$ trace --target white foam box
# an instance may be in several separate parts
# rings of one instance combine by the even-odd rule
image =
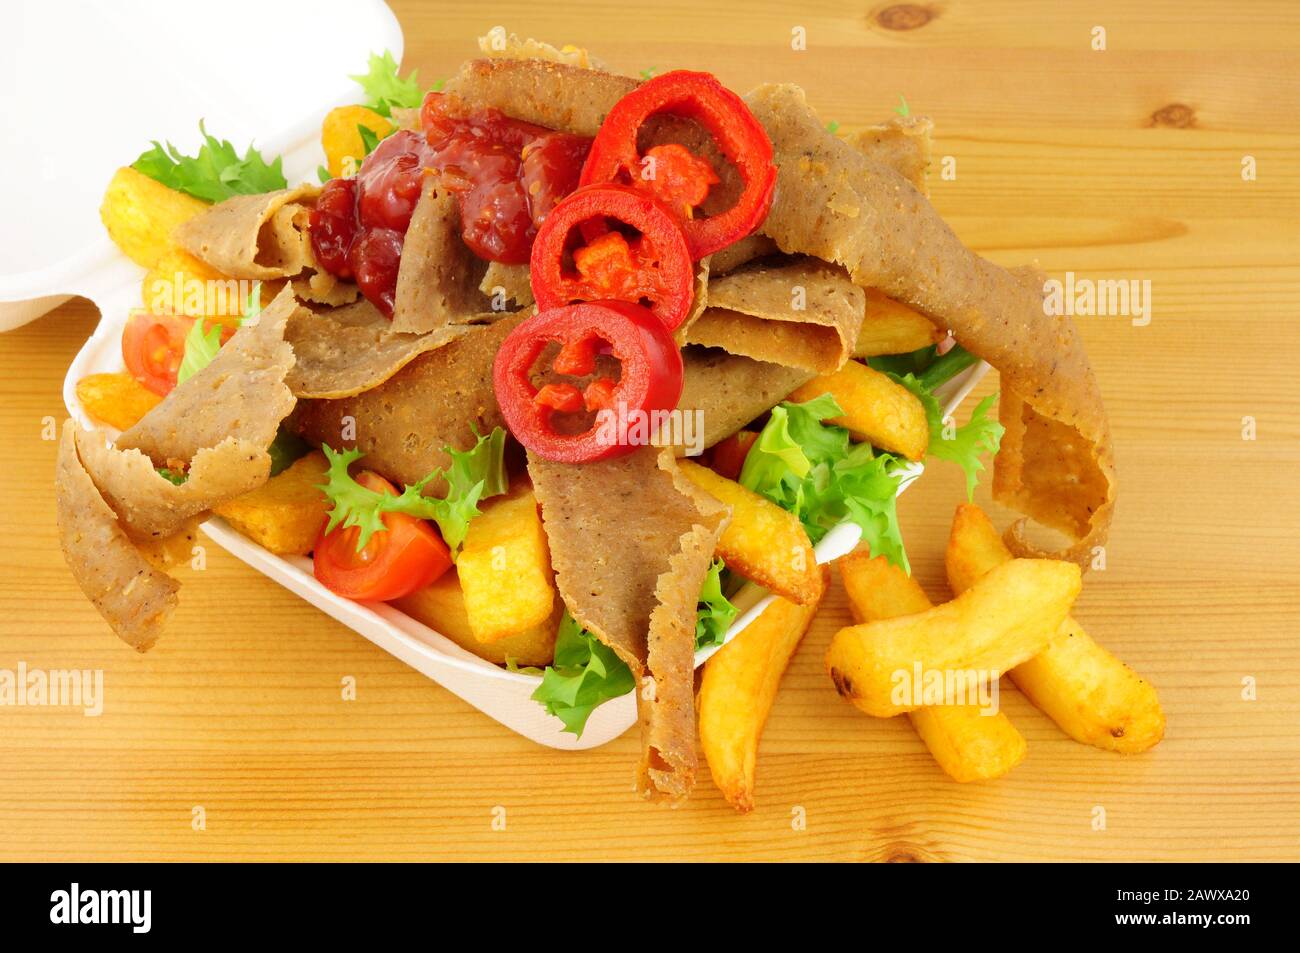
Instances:
[[[75,394],[76,382],[90,373],[122,371],[120,336],[132,309],[141,307],[142,270],[119,253],[104,233],[97,211],[103,188],[117,167],[132,160],[153,139],[169,139],[191,154],[198,146],[197,120],[205,117],[209,131],[241,148],[252,139],[268,154],[282,154],[289,182],[311,179],[321,159],[318,140],[320,120],[331,107],[356,100],[357,90],[346,74],[363,71],[369,51],[391,50],[400,61],[403,37],[389,9],[377,0],[314,0],[308,5],[226,0],[221,18],[202,18],[205,43],[185,43],[183,61],[160,66],[160,53],[186,34],[186,6],[162,0],[77,4],[75,21],[69,4],[25,0],[11,16],[17,42],[10,43],[13,70],[4,76],[0,97],[8,127],[22,139],[9,154],[8,183],[47,183],[50,189],[8,187],[0,198],[0,217],[26,227],[6,229],[1,240],[6,272],[0,275],[0,331],[19,326],[77,294],[93,300],[102,320],[67,370],[62,396],[70,414],[84,427],[94,426]],[[607,743],[636,724],[635,702],[631,694],[604,704],[593,713],[581,738],[562,731],[562,724],[530,698],[540,679],[492,665],[388,605],[352,602],[332,593],[313,578],[310,559],[273,555],[213,517],[202,530],[227,551],[512,730],[540,744],[559,749],[587,749]],[[337,22],[346,15],[350,29],[323,31],[312,37],[313,56],[285,56],[277,38],[299,36],[302,22]],[[740,611],[726,637],[730,641],[764,609],[772,597],[751,583],[733,598]],[[843,525],[830,532],[816,548],[818,563],[827,563],[852,550],[861,536],[857,526]],[[938,394],[946,414],[956,409],[989,367],[981,362],[948,383]],[[51,101],[77,103],[77,148],[43,148],[61,134],[65,113],[43,108]],[[52,78],[42,62],[42,38],[59,35],[69,67]],[[33,74],[43,76],[43,96],[34,97],[18,81]],[[921,474],[921,465],[907,469],[900,492]],[[718,649],[697,652],[697,666]],[[257,20],[259,29],[249,32],[242,25]],[[256,61],[256,71],[236,67]]]

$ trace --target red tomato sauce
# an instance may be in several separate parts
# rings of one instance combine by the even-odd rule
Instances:
[[[311,218],[312,243],[320,266],[336,276],[355,279],[363,295],[391,318],[405,233],[422,189],[426,168],[436,170],[459,201],[463,240],[479,258],[511,264],[527,263],[537,228],[556,204],[575,189],[592,140],[513,119],[492,108],[459,115],[444,95],[430,92],[421,110],[422,133],[402,129],[382,141],[364,161],[354,178],[330,180],[323,189]]]

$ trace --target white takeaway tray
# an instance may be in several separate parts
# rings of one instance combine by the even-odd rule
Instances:
[[[580,739],[563,731],[563,724],[530,698],[541,680],[538,676],[510,672],[470,653],[427,626],[382,603],[359,603],[336,595],[315,579],[309,558],[277,556],[240,535],[218,517],[201,524],[204,532],[227,551],[514,731],[544,746],[574,750],[596,747],[616,738],[637,722],[633,694],[604,703],[593,712]],[[137,269],[132,282],[100,301],[102,320],[70,366],[64,384],[64,401],[71,415],[86,427],[95,426],[76,397],[75,383],[88,374],[123,370],[119,340],[130,309],[138,304],[141,271]],[[774,597],[761,588],[749,583],[732,600],[741,611],[725,636],[729,641],[755,618]],[[858,526],[846,523],[832,530],[816,547],[818,563],[827,563],[853,550],[861,537]],[[989,367],[981,361],[948,383],[938,393],[946,415],[962,402]],[[908,466],[899,493],[923,472],[921,464]],[[714,647],[696,653],[697,667],[718,649]]]

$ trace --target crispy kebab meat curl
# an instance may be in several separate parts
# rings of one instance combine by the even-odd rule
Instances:
[[[1024,539],[1024,519],[1010,528],[1007,541],[1018,555],[1056,555],[1086,563],[1092,548],[1105,542],[1115,500],[1115,476],[1111,436],[1099,389],[1075,326],[1068,318],[1044,313],[1040,282],[1005,270],[968,250],[919,191],[903,176],[827,132],[796,85],[764,85],[746,98],[773,141],[780,170],[775,201],[763,228],[783,252],[809,254],[844,266],[859,286],[876,288],[921,312],[1001,372],[1004,387],[999,414],[1007,430],[995,464],[994,497],[1078,541],[1061,554],[1044,553]]]

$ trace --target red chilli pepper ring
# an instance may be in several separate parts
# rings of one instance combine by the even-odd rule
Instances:
[[[742,99],[708,73],[677,70],[653,78],[620,99],[608,113],[586,159],[578,186],[623,181],[654,192],[656,183],[642,179],[642,159],[637,146],[639,130],[650,116],[667,113],[696,120],[710,132],[721,151],[736,167],[744,181],[744,190],[734,205],[722,213],[704,218],[686,217],[682,224],[694,260],[728,246],[759,228],[770,209],[777,177],[771,140]]]
[[[615,300],[649,304],[650,309],[670,332],[684,322],[690,311],[694,290],[694,267],[680,223],[667,208],[650,194],[628,186],[605,184],[575,191],[556,205],[544,221],[534,241],[530,261],[531,286],[538,308],[542,311],[580,301]],[[633,228],[641,235],[630,238],[608,227],[608,219]],[[585,235],[590,240],[575,247],[572,241]],[[574,268],[566,266],[566,254],[572,252]]]
[[[661,321],[641,305],[615,301],[576,303],[540,312],[517,326],[502,344],[494,361],[493,378],[497,401],[510,432],[529,450],[551,461],[582,464],[633,452],[640,445],[626,438],[625,434],[652,432],[655,413],[675,409],[683,386],[683,366],[679,350]],[[559,343],[563,360],[555,360],[566,374],[585,377],[596,371],[596,353],[607,349],[622,365],[618,382],[600,376],[581,393],[572,383],[550,383],[539,389],[532,383],[532,371],[548,345]],[[599,411],[587,431],[569,434],[555,429],[553,414],[579,410]]]

